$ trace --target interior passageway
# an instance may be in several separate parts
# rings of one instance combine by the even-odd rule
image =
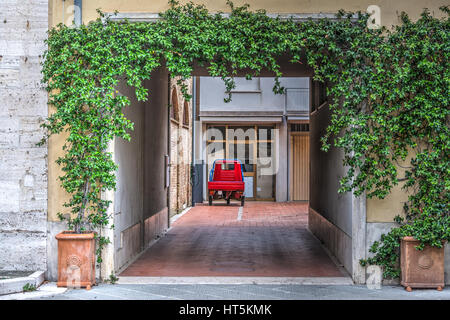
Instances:
[[[308,202],[295,202],[279,203],[277,202],[247,202],[243,208],[236,201],[229,206],[218,202],[212,206],[198,205],[190,210],[173,224],[168,233],[144,253],[139,258],[120,274],[120,276],[172,276],[176,277],[197,276],[231,276],[306,277],[342,277],[346,276],[327,254],[319,242],[307,229],[308,209]]]

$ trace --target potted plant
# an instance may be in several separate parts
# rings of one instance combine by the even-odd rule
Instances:
[[[57,287],[85,287],[89,290],[93,284],[95,286],[95,233],[93,232],[77,233],[73,231],[64,231],[56,235],[56,239],[58,240],[58,276]]]
[[[388,278],[400,278],[400,283],[409,293],[414,288],[434,288],[440,291],[444,288],[445,284],[444,274],[444,264],[445,260],[444,251],[444,247],[447,242],[450,235],[450,219],[447,212],[435,212],[434,216],[430,211],[431,206],[417,211],[415,215],[409,215],[405,218],[397,216],[395,220],[400,226],[392,228],[390,232],[381,236],[381,241],[375,241],[369,251],[375,254],[374,256],[360,261],[363,266],[373,264],[378,265],[383,267],[383,275]],[[409,204],[414,203],[418,194],[410,196]],[[406,204],[405,208],[408,212],[415,211]]]
[[[95,265],[102,262],[101,254],[104,246],[110,242],[109,238],[102,236],[98,231],[109,225],[109,215],[107,211],[111,201],[103,199],[102,195],[104,191],[114,189],[115,185],[115,179],[114,172],[117,168],[112,159],[112,154],[107,151],[107,140],[102,138],[101,129],[99,134],[94,134],[91,123],[77,125],[71,124],[72,131],[68,140],[71,144],[67,142],[63,148],[67,152],[56,161],[61,165],[65,174],[59,177],[62,186],[72,197],[63,205],[71,211],[65,214],[58,213],[59,220],[68,222],[68,229],[56,235],[58,243],[58,276],[57,287],[84,287],[89,290],[96,283],[95,276]],[[51,115],[48,123],[44,124],[52,133],[59,133]],[[92,117],[93,108],[82,108],[84,112]],[[59,112],[65,112],[60,109],[53,116]],[[78,134],[81,130],[84,134]],[[74,143],[76,139],[81,140]]]
[[[108,225],[110,219],[106,211],[111,201],[102,199],[102,193],[107,189],[113,189],[115,180],[104,180],[112,175],[116,167],[111,158],[111,154],[105,151],[106,146],[102,145],[105,149],[96,150],[95,136],[90,135],[90,139],[94,138],[81,153],[73,148],[69,149],[65,155],[57,160],[58,164],[63,164],[63,170],[67,173],[59,178],[65,190],[71,194],[71,198],[64,205],[72,210],[67,214],[58,213],[59,220],[68,222],[68,229],[56,235],[58,243],[58,277],[57,286],[70,287],[84,287],[89,290],[96,283],[95,276],[95,265],[102,262],[101,253],[104,246],[110,242],[109,238],[101,236],[96,230],[100,230]],[[88,159],[94,154],[96,155],[95,160]],[[98,167],[93,168],[94,164]]]
[[[61,232],[55,236],[58,241],[58,276],[57,287],[84,287],[89,290],[92,286],[96,284],[95,275],[95,268],[96,262],[101,263],[101,252],[104,245],[110,242],[109,239],[98,235],[95,230],[103,227],[108,224],[108,216],[105,211],[110,202],[104,200],[99,196],[103,190],[96,182],[96,173],[86,170],[83,173],[77,172],[78,177],[84,178],[84,182],[81,189],[79,186],[72,194],[72,198],[64,206],[72,208],[72,215],[64,215],[58,213],[59,219],[68,221],[68,230]],[[72,190],[67,186],[73,184],[76,177],[71,178],[67,174],[61,178],[62,184],[67,190]],[[77,215],[73,218],[75,212]],[[64,168],[68,168],[67,164]]]
[[[416,248],[420,247],[420,242],[413,237],[407,236],[401,239],[401,251],[400,255],[401,267],[401,284],[405,287],[407,291],[412,291],[412,288],[435,288],[440,291],[442,290],[445,284],[444,279],[444,247],[435,247],[428,245],[424,246],[422,250]]]
[[[445,193],[437,192],[433,195],[419,191],[409,197],[409,201],[405,204],[406,218],[397,217],[396,220],[400,225],[399,229],[400,241],[400,256],[401,284],[405,287],[407,291],[412,291],[412,288],[435,288],[440,291],[444,288],[445,283],[444,274],[444,247],[450,235],[450,219],[447,210],[448,204],[445,204]],[[423,204],[432,197],[432,201],[428,206]],[[412,171],[413,175],[419,175],[415,168]]]
[[[64,152],[56,161],[64,174],[59,177],[62,187],[71,197],[63,204],[68,212],[58,213],[59,220],[68,222],[68,229],[55,236],[58,241],[58,286],[84,287],[90,289],[95,283],[95,264],[102,262],[101,254],[104,246],[111,242],[108,238],[101,235],[101,230],[109,225],[108,207],[112,202],[101,197],[105,191],[114,190],[116,185],[115,172],[118,168],[109,149],[111,142],[116,136],[130,141],[128,130],[133,130],[133,123],[124,117],[121,107],[129,104],[129,100],[115,91],[98,90],[94,92],[92,88],[73,84],[80,81],[87,83],[97,83],[102,76],[110,81],[114,80],[113,76],[94,72],[86,57],[74,47],[68,46],[74,58],[69,61],[62,59],[57,49],[67,40],[63,37],[70,33],[77,38],[70,43],[80,47],[84,46],[87,40],[86,36],[65,26],[60,26],[60,29],[51,29],[47,41],[49,49],[45,54],[43,69],[43,81],[49,94],[48,101],[53,110],[41,126],[47,131],[46,135],[37,145],[44,145],[51,135],[67,134],[62,148]],[[57,72],[61,66],[68,68],[76,67],[77,72]],[[83,66],[78,65],[80,61],[85,61]],[[109,99],[114,102],[103,102]]]

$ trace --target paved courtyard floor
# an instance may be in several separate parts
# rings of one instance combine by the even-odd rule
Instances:
[[[235,201],[229,207],[222,203],[217,203],[212,206],[200,205],[194,207],[176,221],[166,235],[151,247],[137,260],[121,273],[121,277],[134,276],[160,277],[219,276],[272,277],[348,277],[333,261],[323,248],[320,243],[307,229],[308,203],[304,202],[277,203],[273,202],[252,202],[248,201],[243,208]]]

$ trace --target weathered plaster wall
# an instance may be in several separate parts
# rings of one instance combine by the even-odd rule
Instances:
[[[145,82],[145,86],[150,92],[149,100],[142,102],[137,101],[134,90],[123,83],[119,86],[120,93],[130,98],[131,105],[124,110],[125,116],[134,123],[134,129],[131,133],[131,140],[115,139],[111,144],[111,150],[114,154],[114,158],[119,167],[117,173],[117,190],[113,192],[105,192],[104,197],[114,202],[108,212],[114,215],[110,223],[114,225],[114,230],[107,229],[103,231],[113,240],[111,245],[105,247],[101,269],[101,273],[97,272],[97,277],[106,278],[112,273],[119,273],[129,265],[139,253],[160,236],[168,229],[167,190],[165,183],[164,156],[168,151],[168,117],[168,76],[165,70],[160,69],[153,72],[151,80]]]
[[[309,229],[322,241],[344,266],[347,271],[352,272],[352,214],[353,210],[351,193],[338,194],[339,184],[339,180],[345,173],[345,169],[342,164],[342,158],[343,154],[341,150],[332,147],[328,152],[320,151],[321,144],[320,139],[323,135],[330,120],[330,110],[326,104],[310,115],[310,202]]]
[[[114,143],[114,152],[115,160],[119,167],[117,174],[117,189],[114,195],[114,254],[109,254],[109,259],[114,259],[114,265],[109,268],[115,272],[120,271],[150,243],[168,229],[167,190],[165,183],[164,157],[167,153],[168,122],[168,103],[167,99],[168,87],[167,72],[161,69],[154,72],[151,79],[144,84],[150,93],[149,100],[144,102],[138,102],[133,89],[124,84],[119,87],[120,93],[130,98],[131,105],[124,110],[125,116],[134,123],[134,129],[131,133],[131,141],[116,139]],[[108,277],[107,270],[103,277]]]
[[[144,218],[146,219],[158,213],[162,213],[168,207],[167,197],[168,191],[165,186],[166,176],[164,156],[169,154],[168,145],[168,113],[169,109],[168,82],[168,74],[166,69],[161,68],[152,73],[152,79],[146,82],[146,86],[149,90],[149,100],[145,103],[144,114],[145,119],[144,130],[144,196]]]
[[[47,115],[47,95],[41,83],[40,65],[45,47],[44,41],[48,24],[48,0],[23,1],[17,0],[2,0],[0,4],[0,253],[0,270],[46,270],[46,237],[47,189],[47,146],[37,147],[36,143],[43,137],[43,131],[39,126]]]
[[[337,193],[340,186],[339,182],[340,178],[344,176],[346,171],[342,164],[343,151],[339,149],[331,147],[329,151],[325,152],[321,150],[321,143],[320,139],[324,134],[330,118],[330,111],[327,105],[326,105],[310,115],[310,148],[311,156],[310,207],[318,212],[348,235],[351,236],[352,221],[351,218],[352,206],[350,193],[341,194]]]
[[[397,185],[392,189],[390,194],[384,199],[376,199],[378,198],[367,199],[367,222],[392,222],[395,216],[403,214],[403,205],[407,199],[408,195],[402,188],[401,190],[401,185]]]
[[[137,101],[135,94],[134,89],[123,83],[119,86],[119,93],[130,98],[131,106],[124,108],[124,115],[134,123],[134,130],[130,132],[131,140],[127,141],[117,137],[114,146],[114,159],[118,167],[116,175],[117,178],[116,189],[114,196],[114,245],[116,253],[115,258],[115,265],[119,268],[129,261],[132,257],[139,253],[142,247],[143,215],[143,197],[144,177],[143,173],[144,165],[144,110],[145,106],[143,102]]]

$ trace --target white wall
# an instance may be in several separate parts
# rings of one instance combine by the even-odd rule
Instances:
[[[281,85],[287,89],[287,94],[277,94],[273,93],[274,79],[269,77],[253,78],[251,81],[241,77],[235,78],[236,82],[236,88],[232,90],[232,101],[225,103],[224,100],[227,96],[224,83],[220,78],[206,77],[200,77],[200,112],[207,111],[284,111],[286,103],[292,108],[297,105],[299,109],[305,110],[309,110],[309,78],[292,77],[280,78]]]
[[[120,94],[125,95],[130,99],[131,105],[124,109],[124,115],[134,123],[134,129],[131,133],[131,140],[115,139],[114,148],[115,161],[118,166],[116,189],[114,196],[114,271],[120,270],[147,246],[149,242],[166,230],[168,226],[167,207],[167,189],[165,185],[165,167],[164,156],[167,152],[168,140],[168,129],[167,125],[168,113],[168,102],[167,95],[168,91],[167,70],[157,69],[152,74],[152,79],[145,82],[145,86],[149,91],[149,99],[144,102],[137,101],[134,90],[122,82],[119,87]]]
[[[351,193],[339,194],[338,190],[340,186],[339,180],[345,173],[345,169],[342,164],[343,151],[333,147],[327,152],[320,150],[321,146],[320,138],[324,135],[330,120],[331,113],[327,104],[310,115],[310,208],[314,210],[309,220],[309,228],[318,238],[322,240],[325,244],[340,261],[351,274],[353,268],[352,247],[353,230],[352,232],[353,215],[355,210]]]
[[[144,168],[143,163],[144,151],[143,146],[144,104],[136,99],[134,89],[130,88],[126,84],[122,84],[119,88],[120,94],[125,95],[130,98],[131,106],[124,108],[124,115],[134,123],[134,131],[130,131],[131,141],[127,141],[120,138],[116,138],[114,151],[115,161],[118,166],[116,174],[117,179],[116,190],[114,196],[114,223],[115,227],[114,232],[115,262],[116,268],[120,268],[141,250],[142,242],[142,233],[141,228],[143,217],[144,177],[143,172]]]

